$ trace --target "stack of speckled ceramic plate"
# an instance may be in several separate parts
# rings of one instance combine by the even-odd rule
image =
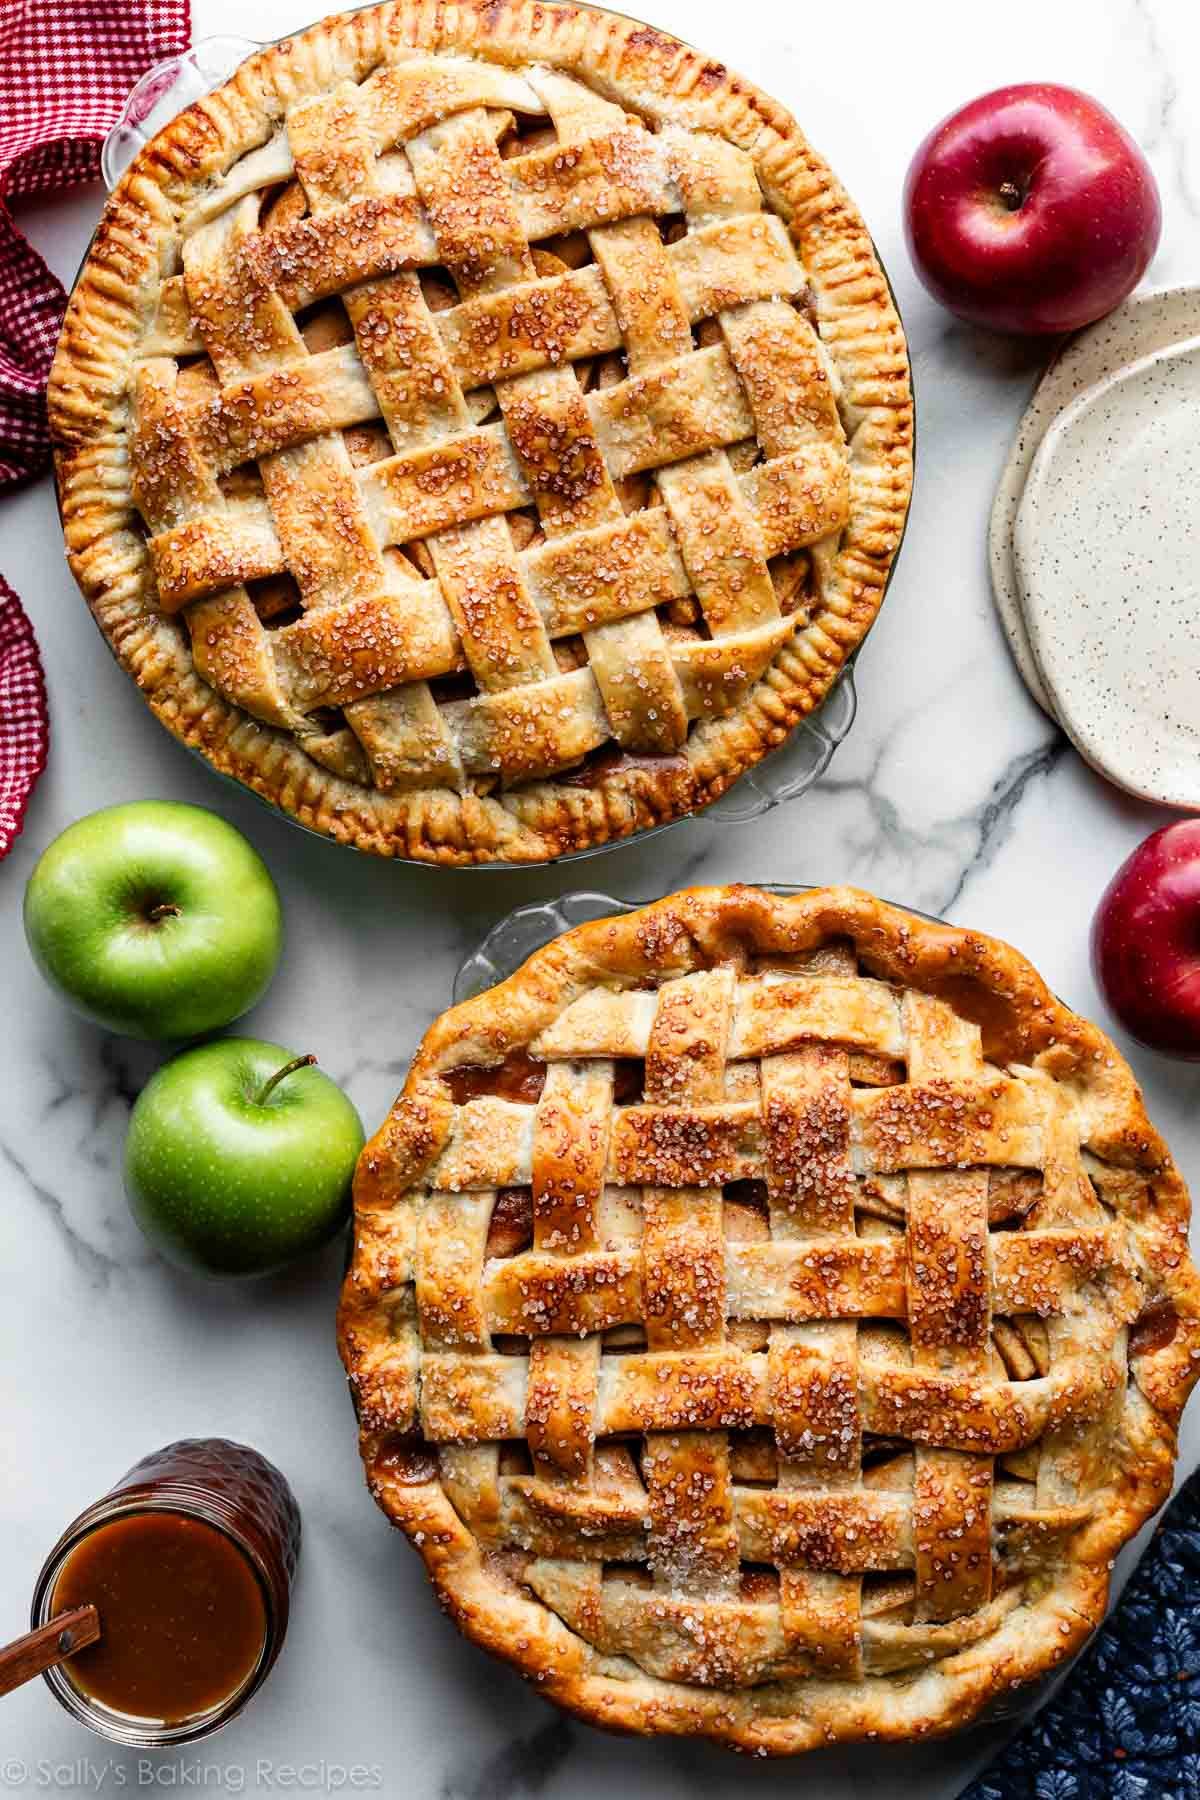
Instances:
[[[1105,319],[1074,337],[1048,367],[1019,428],[994,502],[989,545],[994,593],[1016,662],[1035,700],[1059,721],[1083,756],[1104,776],[1135,795],[1183,808],[1200,808],[1200,409],[1200,287],[1136,294]]]

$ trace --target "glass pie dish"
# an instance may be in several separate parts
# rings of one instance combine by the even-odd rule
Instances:
[[[805,793],[826,771],[834,753],[853,725],[857,706],[852,653],[820,704],[794,728],[785,743],[748,769],[704,811],[730,823],[750,820]],[[259,42],[239,35],[201,39],[187,51],[154,67],[136,84],[103,147],[102,172],[109,187],[116,183],[141,148],[186,106],[223,83],[246,57],[264,46]],[[598,853],[625,839],[618,837],[570,850],[553,860]],[[629,835],[640,838],[690,816],[687,812],[660,825],[652,822]],[[471,865],[505,868],[529,865],[524,857],[514,861],[497,859]],[[429,858],[400,856],[398,860],[425,861]]]
[[[529,977],[529,958],[537,959],[537,953],[561,936],[594,926],[598,922],[640,912],[650,903],[592,890],[577,890],[552,899],[520,906],[501,919],[463,962],[455,978],[452,995],[454,1006],[466,1009],[458,1029],[464,1042],[472,1037],[480,1007],[489,989],[512,978],[509,993],[521,995],[522,1002],[536,987],[536,979]],[[1019,1683],[1007,1684],[991,1696],[976,1717],[980,1726],[1024,1718],[1044,1702],[1083,1646],[1086,1637],[1052,1668],[1027,1675]],[[787,899],[815,893],[812,885],[768,882],[739,884],[736,891],[752,899],[747,890],[754,888]],[[497,999],[495,1011],[487,1016],[509,1020],[524,1018],[520,1001]],[[557,1041],[545,1051],[552,1063],[556,1055],[587,1055],[587,1050],[563,1046]],[[698,908],[710,903],[714,894],[731,893],[735,890],[697,889],[695,895]],[[933,915],[906,908],[913,917],[914,929],[917,917],[934,925],[941,924]],[[857,902],[850,890],[833,890],[849,908]],[[589,955],[602,962],[599,937],[589,941]],[[1016,953],[997,943],[996,954],[1016,960]],[[660,942],[647,927],[646,945]],[[857,901],[878,906],[866,896],[857,896]],[[1001,1070],[992,1071],[997,1081],[1004,1080]],[[512,1099],[529,1100],[526,1093]],[[869,1230],[863,1239],[864,1243],[873,1236]],[[569,994],[576,991],[567,980]],[[651,947],[646,953],[651,958],[655,953]],[[522,980],[527,980],[526,988],[519,987]],[[455,1035],[448,1031],[447,1042]],[[570,965],[564,960],[563,971]],[[637,1112],[636,1095],[633,1104]]]

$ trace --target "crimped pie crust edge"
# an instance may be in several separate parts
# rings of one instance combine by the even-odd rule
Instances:
[[[615,973],[626,983],[709,968],[737,951],[793,955],[838,938],[850,940],[870,975],[942,998],[981,1027],[988,1061],[1030,1063],[1077,1090],[1092,1122],[1087,1148],[1145,1181],[1146,1208],[1131,1227],[1152,1303],[1166,1302],[1178,1316],[1173,1338],[1134,1355],[1109,1489],[1036,1604],[1022,1603],[992,1633],[924,1671],[866,1675],[859,1682],[805,1680],[793,1712],[760,1711],[762,1690],[709,1691],[639,1673],[632,1681],[592,1674],[583,1666],[593,1650],[540,1601],[524,1598],[494,1579],[478,1541],[458,1515],[438,1479],[409,1487],[374,1462],[387,1435],[360,1414],[360,1442],[369,1486],[377,1502],[418,1548],[442,1605],[465,1635],[516,1666],[556,1703],[596,1726],[642,1734],[698,1735],[759,1755],[783,1755],[860,1737],[899,1741],[958,1730],[1005,1703],[1023,1685],[1050,1674],[1083,1645],[1105,1613],[1115,1555],[1168,1497],[1174,1472],[1177,1420],[1200,1371],[1200,1278],[1188,1255],[1189,1196],[1167,1148],[1147,1118],[1137,1081],[1105,1034],[1057,1000],[1021,953],[1002,941],[971,930],[926,921],[853,888],[832,888],[787,898],[733,885],[686,890],[625,916],[580,925],[536,953],[508,981],[444,1013],[427,1032],[388,1119],[364,1149],[356,1178],[356,1201],[377,1205],[403,1192],[430,1158],[430,1118],[446,1101],[439,1073],[466,1064],[494,1063],[527,1043],[573,1000]],[[353,1387],[357,1365],[358,1243],[339,1307],[339,1348]]]
[[[392,0],[356,14],[332,17],[248,60],[227,85],[174,119],[136,159],[111,196],[67,312],[48,390],[61,508],[70,566],[109,644],[162,723],[181,741],[313,830],[363,850],[446,864],[541,861],[599,845],[669,821],[714,800],[816,708],[875,617],[901,537],[911,489],[912,403],[903,331],[864,224],[842,189],[784,109],[732,73],[649,26],[586,7],[521,0]],[[504,62],[543,62],[575,74],[633,111],[724,136],[752,155],[771,208],[800,222],[797,242],[821,311],[821,335],[859,420],[851,450],[851,514],[820,609],[731,713],[696,727],[687,739],[688,785],[681,795],[677,776],[639,766],[606,775],[588,789],[545,780],[509,794],[507,803],[433,787],[394,797],[343,779],[314,763],[288,734],[261,723],[208,688],[155,601],[145,541],[136,528],[126,450],[130,413],[126,383],[144,324],[143,295],[187,200],[278,126],[290,101],[365,75],[395,45],[473,53]]]

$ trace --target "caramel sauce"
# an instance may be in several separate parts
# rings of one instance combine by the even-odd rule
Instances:
[[[450,703],[473,698],[479,691],[469,672],[461,671],[434,678],[429,684],[435,699],[443,703]]]
[[[373,1472],[378,1476],[394,1480],[404,1485],[420,1485],[438,1479],[439,1467],[436,1456],[421,1444],[394,1434],[385,1440],[373,1461]]]
[[[777,1571],[742,1565],[740,1573],[740,1599],[748,1604],[777,1603],[779,1596],[779,1579]]]
[[[1174,1340],[1179,1323],[1178,1313],[1169,1302],[1162,1302],[1146,1308],[1134,1322],[1129,1331],[1128,1350],[1129,1356],[1138,1356],[1164,1348]]]
[[[614,1061],[613,1101],[617,1106],[641,1102],[645,1081],[645,1064],[640,1058],[621,1058]]]
[[[681,781],[691,777],[687,757],[676,754],[637,754],[613,748],[599,752],[595,757],[584,761],[576,770],[559,775],[558,779],[566,785],[587,788],[595,787],[610,776],[637,771],[671,774]]]
[[[102,1636],[98,1642],[74,1655],[63,1667],[70,1680],[89,1699],[127,1717],[177,1726],[208,1713],[238,1691],[257,1668],[266,1640],[267,1614],[259,1581],[250,1562],[230,1538],[202,1520],[171,1512],[142,1512],[120,1518],[91,1530],[68,1556],[54,1586],[53,1612],[91,1603],[99,1609]]]
[[[503,1188],[498,1190],[490,1221],[485,1250],[485,1258],[512,1256],[527,1248],[532,1241],[533,1229],[532,1191],[528,1188]]]
[[[492,1065],[465,1065],[440,1072],[455,1104],[462,1105],[480,1097],[497,1097],[520,1103],[535,1104],[541,1097],[547,1073],[547,1063],[531,1058],[524,1050],[514,1050],[500,1063]],[[614,1061],[614,1104],[625,1105],[641,1099],[644,1086],[644,1062],[639,1058],[619,1058]]]
[[[903,1084],[906,1076],[906,1066],[903,1061],[863,1051],[850,1051],[848,1058],[849,1075],[852,1083],[870,1087],[889,1087]]]
[[[465,1065],[441,1072],[441,1077],[456,1105],[464,1105],[476,1098],[497,1097],[512,1101],[533,1104],[540,1098],[546,1077],[547,1065],[530,1057],[522,1050],[514,1050],[500,1063],[493,1065]]]
[[[724,1199],[735,1204],[750,1208],[765,1215],[768,1210],[768,1193],[765,1181],[748,1179],[724,1183],[723,1192]]]
[[[1043,1191],[1043,1179],[1040,1172],[1019,1170],[1003,1173],[994,1170],[989,1179],[988,1202],[988,1224],[992,1228],[1014,1219],[1022,1221],[1041,1198]]]

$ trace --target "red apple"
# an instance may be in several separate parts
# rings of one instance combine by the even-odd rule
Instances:
[[[1113,1013],[1129,1033],[1149,1047],[1190,1060],[1200,1060],[1200,818],[1189,818],[1160,829],[1138,846],[1117,872],[1101,900],[1092,925],[1092,957],[1097,981]]]
[[[1000,331],[1033,334],[1073,331],[1105,315],[1130,293],[1145,271],[1160,240],[1161,208],[1155,177],[1137,144],[1101,104],[1079,91],[1045,82],[1008,86],[982,96],[942,121],[920,145],[909,167],[904,190],[905,233],[916,273],[932,295],[961,318]]]

